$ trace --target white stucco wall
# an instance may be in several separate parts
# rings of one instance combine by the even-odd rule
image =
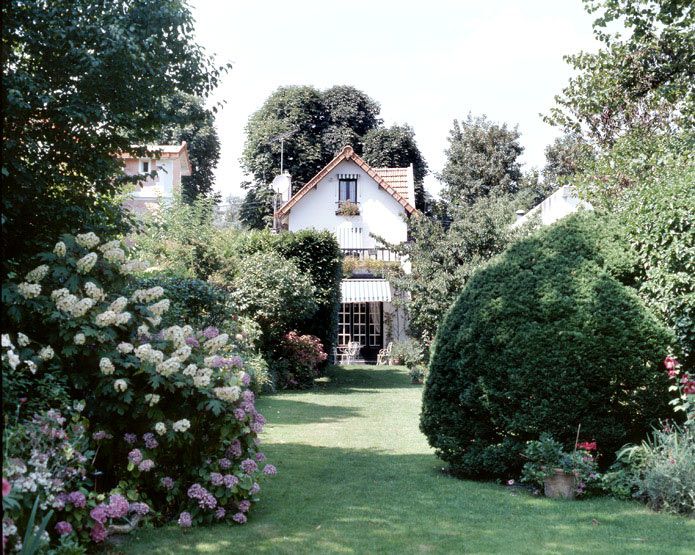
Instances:
[[[133,195],[135,198],[145,198],[149,199],[162,198],[166,199],[173,198],[174,180],[174,161],[170,159],[162,160],[151,160],[151,164],[157,171],[157,175],[155,179],[149,178],[143,182],[141,187],[137,187]]]
[[[407,241],[407,224],[405,218],[405,209],[356,164],[350,160],[342,162],[301,199],[291,210],[288,219],[289,231],[298,231],[304,229],[326,230],[335,233],[342,248],[370,248],[378,246],[376,242],[369,233],[380,236],[393,244]],[[360,214],[356,216],[340,216],[335,214],[338,204],[338,174],[358,174],[357,189],[357,198],[360,208]]]
[[[539,216],[541,225],[549,225],[582,208],[592,210],[591,204],[585,201],[579,199],[576,189],[571,186],[567,185],[562,187],[555,192],[512,224],[513,228],[522,225],[534,217]]]

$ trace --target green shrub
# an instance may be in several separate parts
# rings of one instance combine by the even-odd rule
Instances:
[[[627,441],[640,439],[658,419],[668,413],[667,377],[659,368],[672,337],[645,308],[635,293],[605,272],[601,250],[602,220],[590,214],[577,214],[518,242],[473,276],[446,317],[437,334],[424,393],[420,427],[443,460],[449,463],[453,471],[468,476],[500,476],[521,469],[523,445],[546,431],[566,446],[572,445],[577,424],[586,436],[595,438],[604,453],[614,452]]]
[[[217,285],[197,279],[162,276],[143,279],[138,280],[129,287],[129,293],[137,289],[147,289],[158,286],[164,288],[171,303],[169,309],[162,317],[162,326],[168,326],[184,321],[197,328],[201,329],[211,326],[222,328],[232,319],[237,317],[237,313],[232,305],[230,293],[225,289]]]
[[[417,340],[413,338],[408,338],[404,340],[394,342],[391,353],[391,360],[396,361],[396,363],[406,365],[410,370],[417,365],[422,364],[424,356],[423,352],[424,348],[422,344]]]
[[[674,424],[669,424],[653,432],[647,441],[643,441],[640,445],[625,447],[619,454],[619,459],[628,469],[633,487],[636,491],[635,496],[644,499],[651,508],[679,514],[691,515],[695,514],[695,429],[692,425],[681,427]]]
[[[304,230],[299,232],[285,233],[274,235],[267,231],[254,231],[241,233],[226,231],[218,235],[215,247],[224,263],[222,268],[214,277],[215,281],[222,284],[231,284],[240,277],[242,271],[245,267],[244,260],[251,256],[261,253],[275,253],[294,264],[299,271],[309,277],[314,288],[314,301],[317,307],[315,313],[305,318],[297,318],[293,325],[283,330],[285,332],[295,329],[301,333],[318,336],[327,351],[335,345],[337,338],[337,323],[340,300],[340,285],[342,277],[342,254],[334,235],[326,231]]]
[[[278,254],[271,251],[253,254],[241,260],[238,265],[238,272],[230,286],[232,290],[232,299],[242,314],[251,318],[258,323],[263,333],[262,342],[264,352],[270,354],[275,350],[282,336],[286,331],[297,327],[297,323],[310,318],[316,314],[315,290],[309,277],[300,271],[294,263],[283,258]]]
[[[676,333],[680,358],[687,370],[695,368],[693,348],[695,344],[695,233],[693,229],[693,208],[695,204],[695,165],[690,161],[674,161],[659,173],[655,179],[642,182],[626,192],[616,212],[616,218],[624,232],[634,257],[634,282],[639,294],[650,308]]]

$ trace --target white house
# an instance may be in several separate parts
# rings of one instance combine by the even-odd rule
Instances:
[[[148,145],[147,151],[153,154],[152,156],[136,156],[125,152],[119,156],[123,160],[125,173],[130,176],[141,175],[142,179],[135,190],[124,204],[129,209],[136,213],[141,214],[156,208],[160,203],[172,200],[175,193],[181,193],[181,176],[191,176],[191,165],[188,153],[187,144],[184,140],[180,145]],[[156,171],[154,178],[149,174]]]
[[[405,313],[392,303],[397,293],[386,279],[376,278],[366,272],[359,272],[360,261],[375,260],[400,264],[404,271],[409,271],[409,264],[396,253],[381,247],[373,235],[383,238],[387,243],[398,244],[407,241],[407,218],[415,214],[414,178],[412,165],[407,168],[372,168],[347,145],[339,154],[295,194],[291,197],[291,187],[286,186],[282,204],[276,212],[276,217],[282,228],[291,231],[306,229],[326,230],[334,233],[345,256],[355,258],[357,271],[342,283],[342,301],[340,311],[338,345],[345,345],[352,341],[361,343],[360,356],[366,360],[374,360],[379,350],[390,341],[405,337]]]
[[[585,201],[580,200],[577,192],[575,188],[566,184],[560,188],[525,214],[521,215],[512,225],[513,228],[520,226],[529,221],[534,217],[538,217],[542,225],[549,225],[582,208],[592,210],[591,204]]]

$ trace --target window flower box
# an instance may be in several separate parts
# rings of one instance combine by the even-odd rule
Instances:
[[[345,201],[339,202],[336,211],[336,215],[345,216],[356,216],[360,214],[359,204],[355,202],[349,201]]]

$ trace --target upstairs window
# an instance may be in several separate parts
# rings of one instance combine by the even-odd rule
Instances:
[[[340,204],[347,201],[354,203],[357,203],[357,183],[358,175],[338,175],[339,187],[338,195]]]
[[[141,160],[140,163],[140,172],[143,173],[149,173],[150,171],[150,161],[148,160]]]

